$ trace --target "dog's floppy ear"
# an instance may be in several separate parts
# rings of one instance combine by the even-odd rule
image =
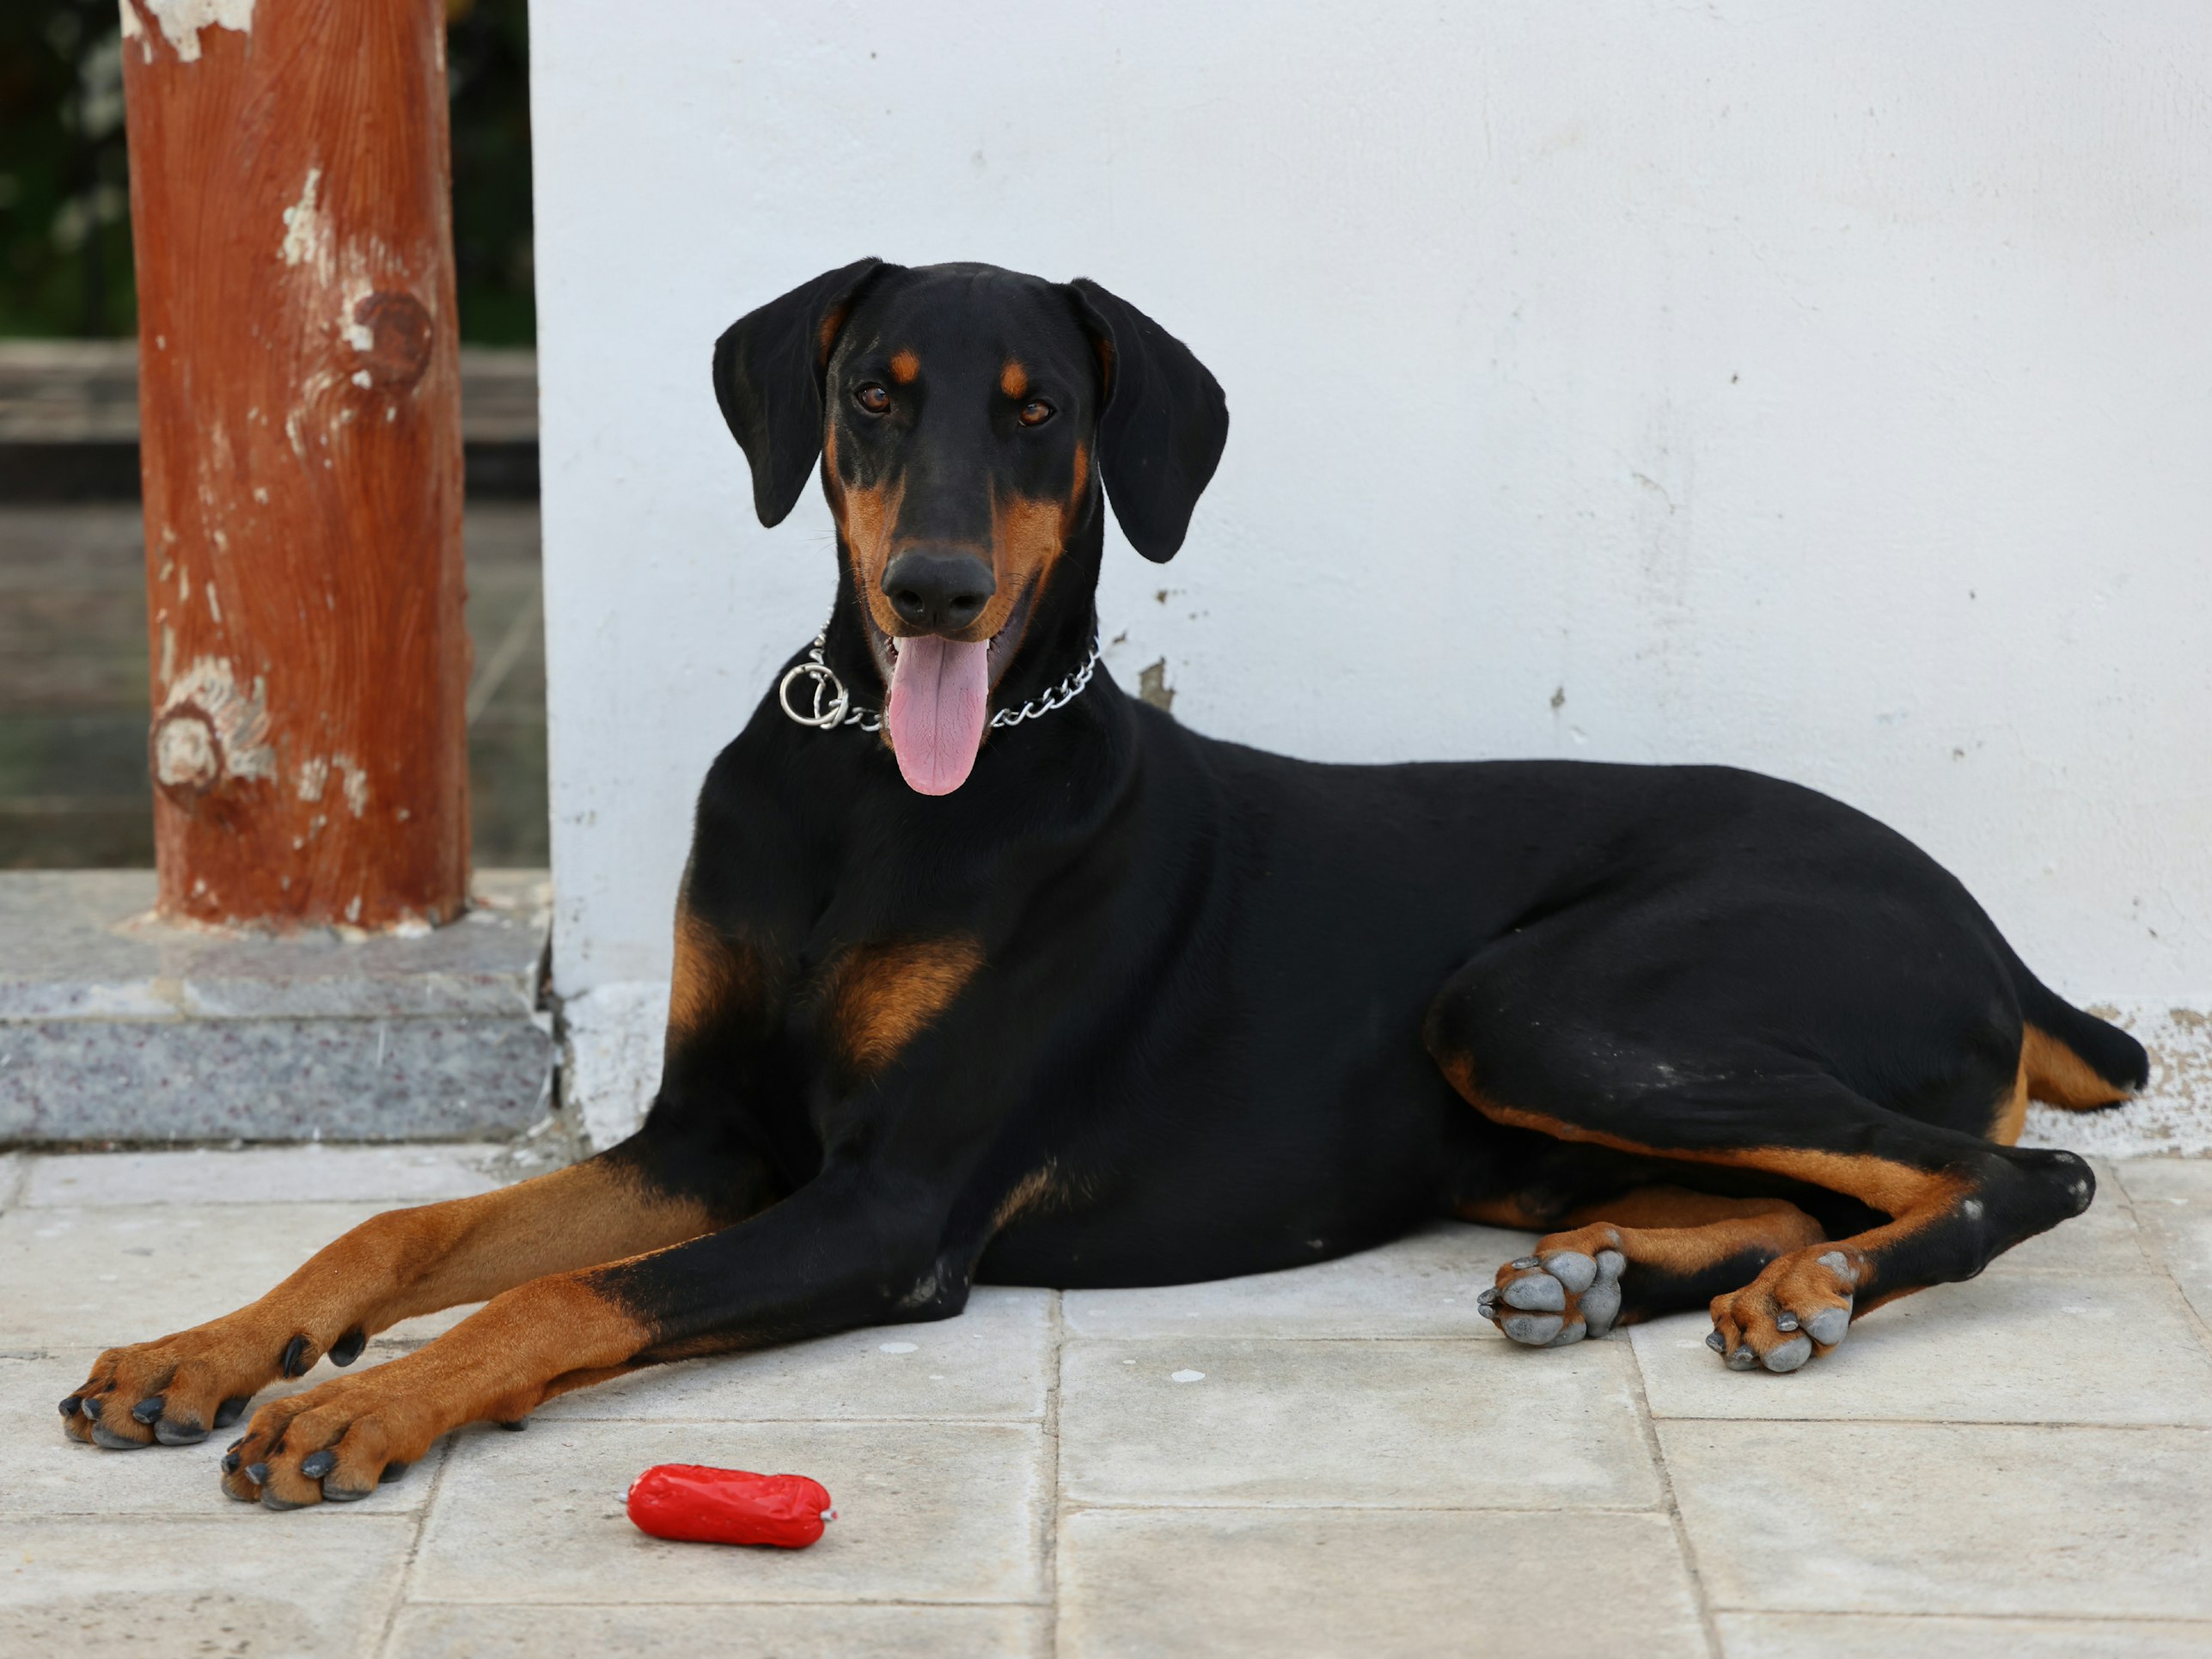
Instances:
[[[1178,551],[1199,498],[1214,473],[1226,441],[1229,423],[1225,395],[1214,378],[1188,347],[1127,303],[1087,279],[1071,285],[1102,360],[1104,398],[1097,428],[1097,462],[1114,512],[1130,543],[1148,560],[1164,563]]]
[[[823,274],[742,317],[722,334],[714,349],[712,375],[717,402],[751,466],[755,507],[763,526],[778,525],[794,507],[822,447],[822,376],[838,334],[865,285],[885,267],[878,259],[868,258]]]

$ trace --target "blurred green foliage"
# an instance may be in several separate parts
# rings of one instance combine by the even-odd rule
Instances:
[[[118,0],[0,0],[0,336],[113,336],[135,331]],[[451,112],[455,236],[461,334],[472,344],[529,344],[534,339],[526,0],[448,0],[448,64]]]

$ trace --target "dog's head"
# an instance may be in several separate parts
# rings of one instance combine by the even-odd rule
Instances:
[[[773,527],[792,510],[818,456],[853,609],[886,689],[885,725],[905,780],[923,793],[945,794],[966,780],[983,737],[993,695],[1030,640],[1065,633],[1037,626],[1048,612],[1087,624],[1097,569],[1099,484],[1130,542],[1154,561],[1173,557],[1225,443],[1228,417],[1221,389],[1186,346],[1125,302],[1087,279],[1063,285],[977,264],[902,268],[870,259],[825,274],[740,319],[717,342],[712,374],[720,408],[750,462],[755,511]]]

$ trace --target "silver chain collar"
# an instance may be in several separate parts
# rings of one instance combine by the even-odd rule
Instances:
[[[787,717],[801,725],[824,730],[852,725],[871,734],[882,731],[882,713],[852,705],[849,690],[823,658],[828,625],[814,638],[806,660],[796,664],[779,680],[778,701]],[[996,710],[988,723],[992,730],[1010,727],[1066,706],[1086,689],[1101,658],[1095,630],[1086,660],[1056,685],[1017,708]],[[810,683],[810,713],[793,706],[791,695],[794,683],[804,678]]]

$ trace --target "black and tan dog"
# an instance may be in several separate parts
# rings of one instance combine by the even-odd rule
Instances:
[[[1545,1233],[1528,1256],[1501,1267],[1485,1307],[1517,1343],[1555,1346],[1667,1311],[1707,1306],[1726,1364],[1787,1371],[1840,1344],[1854,1315],[1932,1283],[1960,1279],[2090,1203],[2093,1179],[2077,1157],[2013,1147],[2030,1098],[2078,1108],[2116,1102],[2146,1075],[2140,1046],[2038,983],[1960,885],[1894,832],[1806,789],[1730,770],[1555,763],[1313,765],[1204,738],[1120,693],[1095,658],[1103,503],[1147,558],[1173,555],[1227,437],[1223,394],[1189,350],[1110,292],[970,266],[904,270],[869,260],[829,273],[740,320],[716,348],[714,383],[767,525],[788,514],[817,464],[838,530],[838,597],[823,639],[793,660],[706,780],[681,898],[663,1081],[643,1130],[589,1162],[484,1197],[383,1215],[335,1242],[257,1303],[195,1330],[105,1354],[62,1411],[69,1434],[112,1448],[195,1441],[239,1416],[253,1394],[407,1316],[486,1297],[489,1305],[419,1351],[263,1406],[223,1462],[225,1491],[278,1509],[363,1495],[458,1423],[522,1418],[548,1397],[657,1362],[959,1312],[975,1280],[1066,1287],[1162,1284],[1284,1268],[1365,1249],[1442,1214]]]

